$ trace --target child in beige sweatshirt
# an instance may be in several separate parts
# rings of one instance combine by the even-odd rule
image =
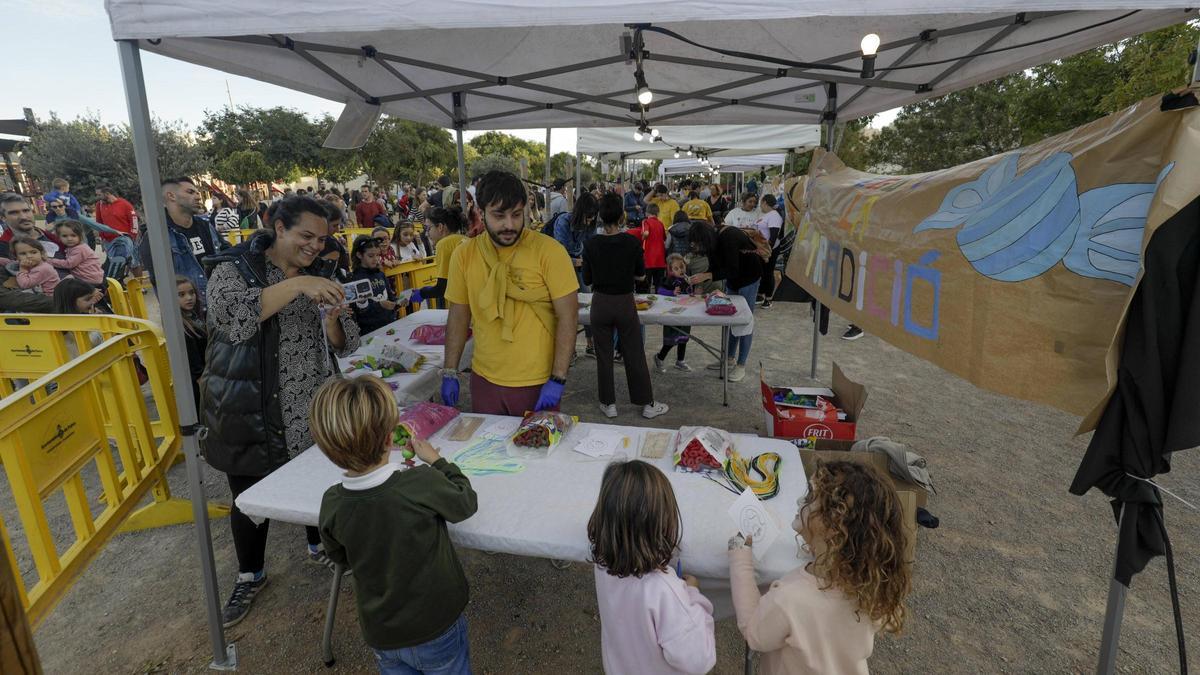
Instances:
[[[738,626],[751,649],[762,653],[759,672],[765,675],[821,673],[868,673],[868,659],[872,653],[876,631],[900,632],[905,617],[904,600],[910,589],[909,562],[904,559],[906,539],[900,502],[889,480],[872,467],[849,462],[819,463],[811,478],[809,492],[801,502],[792,528],[802,537],[815,560],[775,581],[765,595],[760,596],[755,580],[752,541],[738,534],[730,540],[731,588]]]

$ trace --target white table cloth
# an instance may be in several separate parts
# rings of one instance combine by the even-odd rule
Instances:
[[[710,315],[705,312],[705,304],[702,297],[688,297],[657,296],[656,302],[646,310],[637,312],[642,325],[703,326],[720,326],[725,327],[744,326],[752,323],[753,315],[745,299],[737,295],[729,295],[737,311],[734,315]],[[581,305],[579,312],[579,322],[584,325],[590,325],[590,308],[592,293],[581,293],[578,298]],[[674,311],[681,307],[683,311]]]
[[[373,343],[378,340],[386,340],[420,353],[425,357],[425,361],[416,373],[400,373],[387,377],[385,381],[396,385],[394,396],[399,404],[427,400],[439,391],[441,380],[439,373],[444,361],[444,345],[424,345],[409,339],[412,331],[422,325],[434,325],[443,326],[447,323],[448,310],[422,309],[364,336],[364,344],[369,338]],[[353,361],[362,357],[356,352],[338,361],[343,372],[349,372]],[[469,339],[460,363],[460,368],[468,368],[474,343]],[[393,335],[388,335],[388,330],[393,331]]]
[[[593,459],[571,449],[594,428],[617,431],[631,438],[628,457],[636,457],[643,433],[653,429],[584,423],[571,430],[558,449],[545,459],[521,460],[526,468],[520,473],[470,477],[478,496],[479,511],[466,521],[448,526],[452,539],[462,547],[528,556],[586,562],[590,552],[585,526],[594,507],[604,468],[611,459]],[[737,530],[727,511],[737,496],[698,475],[674,472],[670,455],[650,461],[666,473],[674,489],[684,524],[680,558],[683,572],[701,578],[701,589],[714,603],[718,617],[731,615],[732,607],[729,595],[727,541]],[[340,480],[341,472],[314,446],[240,495],[236,506],[253,519],[269,518],[304,525],[317,525],[322,493]],[[790,526],[797,510],[797,502],[809,489],[796,448],[787,441],[735,434],[735,447],[744,458],[771,451],[782,457],[779,495],[764,502],[782,533],[757,565],[760,584],[769,583],[806,562],[797,557],[798,545]],[[448,460],[475,441],[455,442],[443,439],[453,422],[431,439]],[[495,423],[516,418],[484,416],[477,437]]]

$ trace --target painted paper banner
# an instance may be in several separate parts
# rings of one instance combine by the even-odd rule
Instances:
[[[818,151],[807,179],[788,182],[788,213],[799,234],[785,273],[833,311],[900,348],[993,391],[1083,415],[1103,400],[1115,375],[1115,340],[1140,270],[1141,253],[1153,230],[1200,193],[1200,108],[1162,112],[1157,98],[1025,148],[941,171],[905,176],[873,175],[848,168],[834,155]]]

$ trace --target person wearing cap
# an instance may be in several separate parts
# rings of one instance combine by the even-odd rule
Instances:
[[[565,185],[566,187],[566,181],[561,178],[556,178],[552,184],[552,190],[545,220],[547,223],[551,222],[555,216],[568,210]]]

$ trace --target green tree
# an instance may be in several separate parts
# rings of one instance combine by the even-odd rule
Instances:
[[[273,170],[261,153],[255,150],[240,150],[232,153],[217,163],[214,168],[214,172],[217,177],[226,182],[244,186],[251,183],[267,181],[272,174]]]
[[[44,184],[60,176],[71,183],[73,192],[84,202],[89,201],[99,186],[106,185],[135,204],[140,204],[141,196],[130,128],[126,125],[106,125],[94,114],[65,121],[52,114],[48,120],[39,121],[32,130],[30,142],[23,148],[22,163],[31,175]],[[165,122],[156,119],[152,122],[160,173],[163,177],[184,175],[198,177],[208,172],[209,161],[182,124]]]
[[[1180,24],[1130,38],[1122,43],[1119,56],[1120,75],[1101,102],[1101,108],[1109,112],[1119,110],[1147,97],[1157,95],[1185,85],[1191,80],[1192,68],[1188,63],[1188,55],[1195,49],[1200,38],[1200,24],[1194,21]]]
[[[1013,93],[1024,91],[1023,75],[1014,75],[904,107],[891,125],[883,129],[871,142],[866,154],[867,165],[889,172],[914,173],[941,169],[997,154],[1020,147],[1023,136],[1013,114]]]
[[[836,149],[837,154],[847,166],[864,171],[869,169],[872,165],[872,159],[870,155],[871,134],[868,130],[873,116],[866,116],[840,125],[835,135]]]
[[[424,185],[430,178],[449,171],[450,167],[455,166],[457,154],[453,141],[445,129],[432,125],[389,117],[380,120],[361,151],[364,170],[374,183],[382,187],[388,187],[404,179],[418,185]]]
[[[470,140],[467,144],[476,150],[481,157],[487,155],[499,155],[511,158],[518,163],[523,158],[527,160],[529,168],[529,179],[540,182],[544,181],[545,167],[545,144],[525,140],[509,134],[497,131],[489,131]]]
[[[314,168],[314,174],[319,178],[328,182],[338,184],[344,184],[362,175],[363,169],[361,149],[336,149],[320,147],[318,151],[317,164]],[[336,121],[332,116],[327,114],[317,122],[319,138],[323,140],[328,136]]]
[[[478,176],[494,170],[498,170],[507,171],[515,174],[518,173],[518,164],[516,160],[508,156],[497,154],[490,154],[481,156],[469,165],[468,173],[472,176]]]
[[[317,173],[323,165],[321,149],[325,128],[321,123],[315,122],[297,110],[280,107],[263,109],[244,106],[207,113],[199,129],[207,156],[216,163],[238,151],[254,150],[260,153],[272,170],[266,180],[277,181],[294,181],[302,175]]]

